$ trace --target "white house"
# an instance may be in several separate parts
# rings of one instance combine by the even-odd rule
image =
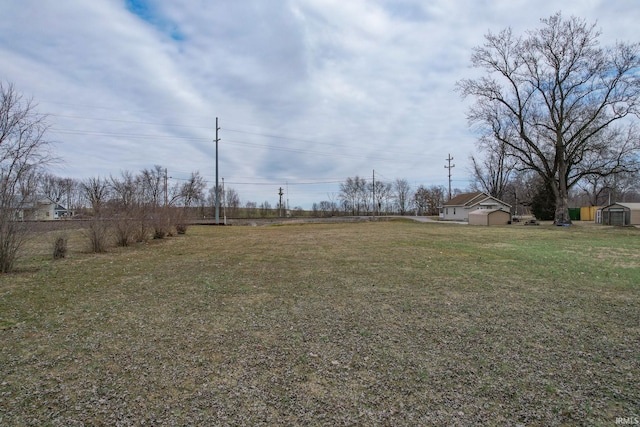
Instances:
[[[478,209],[499,210],[510,212],[512,206],[484,192],[475,192],[471,193],[463,193],[453,198],[441,206],[440,218],[444,220],[457,221],[469,221],[469,213]]]
[[[38,221],[55,220],[60,219],[68,215],[68,210],[46,197],[39,197],[34,204],[33,202],[25,204],[18,214],[18,220],[34,220]]]

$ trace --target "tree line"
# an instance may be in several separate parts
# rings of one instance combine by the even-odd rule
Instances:
[[[312,216],[358,215],[438,215],[440,206],[445,202],[446,189],[442,186],[428,186],[421,185],[414,190],[406,179],[399,178],[392,182],[370,181],[363,177],[357,176],[348,178],[340,185],[340,190],[337,197],[313,203],[311,211]]]

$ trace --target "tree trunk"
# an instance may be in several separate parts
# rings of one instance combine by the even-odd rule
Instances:
[[[560,195],[556,198],[555,220],[555,224],[559,225],[566,224],[571,224],[571,220],[569,215],[568,196],[565,194],[564,196]]]
[[[568,192],[566,176],[566,163],[561,162],[558,172],[559,177],[558,177],[556,197],[555,220],[555,225],[571,224],[571,219],[569,215],[568,196]]]

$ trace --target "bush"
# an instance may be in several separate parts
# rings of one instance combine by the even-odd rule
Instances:
[[[89,227],[85,230],[85,234],[89,241],[89,251],[96,253],[101,253],[106,252],[110,235],[109,225],[105,220],[94,218],[89,223]]]
[[[176,226],[175,226],[177,234],[182,235],[186,234],[187,229],[188,227],[186,224],[182,223],[180,224],[176,224]]]
[[[53,253],[53,259],[60,259],[65,258],[68,251],[67,244],[67,238],[64,236],[59,236],[54,240]]]
[[[154,230],[153,238],[156,239],[162,239],[167,236],[167,231],[165,228],[161,227],[155,227]]]
[[[114,229],[115,241],[118,246],[126,247],[130,245],[135,235],[135,223],[129,218],[118,218],[113,222]]]

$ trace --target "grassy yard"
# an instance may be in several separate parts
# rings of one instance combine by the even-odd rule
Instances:
[[[256,227],[191,227],[186,235],[93,256],[82,251],[84,243],[76,231],[70,233],[70,255],[56,262],[49,258],[54,234],[34,242],[18,273],[0,276],[0,425],[365,425],[615,425],[616,417],[640,417],[640,230],[576,225],[572,227],[477,227],[392,221],[349,224],[323,224]]]

